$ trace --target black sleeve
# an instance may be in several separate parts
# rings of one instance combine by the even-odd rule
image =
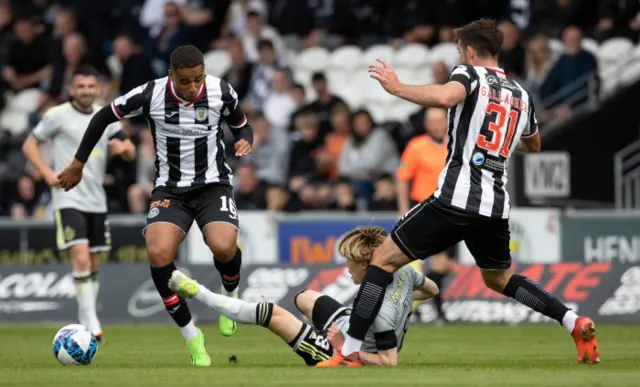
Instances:
[[[79,161],[86,163],[86,162],[94,148],[104,133],[108,125],[119,120],[119,116],[118,118],[109,105],[99,110],[92,118],[87,128],[76,153],[75,158]]]
[[[397,339],[394,330],[389,330],[387,331],[374,333],[374,336],[376,344],[376,348],[379,350],[389,350],[397,347]]]
[[[127,139],[128,138],[126,134],[121,130],[109,137],[109,140],[113,139],[117,139],[123,141]]]
[[[223,80],[221,80],[220,85],[222,93],[222,99],[223,105],[221,113],[222,117],[229,126],[236,140],[244,139],[252,145],[253,139],[253,132],[243,111],[240,106],[238,96],[237,94],[230,84]]]
[[[459,65],[454,68],[451,74],[449,81],[455,81],[461,83],[465,87],[467,95],[471,94],[472,88],[472,84],[475,79],[476,75],[475,71],[472,66],[466,65]]]

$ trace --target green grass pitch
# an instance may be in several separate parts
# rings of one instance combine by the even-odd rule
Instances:
[[[401,366],[396,368],[318,369],[308,367],[279,339],[264,328],[241,325],[234,337],[223,338],[215,325],[202,325],[213,362],[211,368],[197,369],[190,366],[188,355],[179,331],[171,325],[106,326],[107,343],[100,346],[93,364],[88,366],[63,367],[54,359],[51,342],[59,326],[0,325],[0,386],[66,386],[152,387],[243,386],[313,386],[326,387],[349,386],[564,386],[640,386],[640,325],[598,325],[598,336],[602,354],[602,364],[592,367],[575,364],[576,355],[573,342],[565,330],[556,324],[507,326],[501,325],[456,325],[441,327],[422,325],[411,325],[400,358]],[[237,363],[233,364],[228,360],[231,355],[237,355]]]

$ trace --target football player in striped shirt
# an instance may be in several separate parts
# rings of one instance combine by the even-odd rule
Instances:
[[[508,78],[497,64],[503,38],[495,21],[483,19],[469,24],[456,31],[461,65],[454,68],[449,82],[443,85],[410,86],[401,83],[392,68],[384,61],[369,67],[370,74],[391,94],[420,105],[448,107],[448,159],[439,177],[438,188],[433,195],[407,212],[398,222],[387,239],[374,253],[358,295],[358,300],[350,319],[350,327],[341,352],[318,366],[334,367],[359,364],[359,352],[368,329],[375,320],[384,299],[384,290],[396,271],[411,261],[423,259],[464,241],[474,257],[487,287],[557,321],[571,334],[577,348],[579,363],[599,364],[600,355],[596,340],[594,322],[588,317],[579,316],[532,279],[513,273],[511,268],[509,217],[510,202],[506,186],[508,161],[514,151],[535,152],[540,151],[540,139],[532,97],[515,80]]]

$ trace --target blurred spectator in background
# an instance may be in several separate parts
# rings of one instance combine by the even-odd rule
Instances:
[[[237,209],[244,210],[257,210],[266,209],[266,186],[257,178],[255,166],[247,163],[238,165],[235,171],[235,189],[234,189],[236,205]]]
[[[570,26],[565,29],[563,36],[564,52],[554,64],[540,88],[540,97],[548,109],[553,109],[556,118],[565,118],[569,116],[572,108],[588,101],[590,91],[599,89],[599,82],[597,73],[598,65],[595,56],[582,48],[582,32],[578,27]],[[590,90],[589,82],[595,83]]]
[[[348,178],[342,177],[337,182],[334,189],[334,198],[333,202],[328,205],[328,209],[333,210],[337,210],[344,211],[353,212],[357,211],[356,200],[354,188],[351,182]]]
[[[136,175],[137,179],[136,183],[130,186],[127,193],[129,211],[134,214],[141,214],[147,212],[150,201],[152,191],[154,186],[156,170],[155,167],[155,152],[153,138],[149,128],[145,128],[139,131],[140,142],[138,148],[136,163],[137,170]]]
[[[164,4],[164,15],[162,28],[152,37],[150,36],[146,41],[144,50],[146,55],[151,61],[151,65],[157,78],[166,76],[170,61],[170,56],[174,49],[182,45],[189,44],[190,40],[190,33],[189,29],[183,22],[179,7],[175,2],[168,2]]]
[[[399,214],[403,215],[412,207],[430,197],[437,188],[439,174],[446,164],[447,150],[447,110],[433,107],[428,109],[423,118],[423,129],[426,133],[411,140],[403,152],[401,162],[397,171],[398,185],[397,205]]]
[[[167,4],[173,4],[180,11],[179,7],[186,4],[187,0],[144,0],[139,13],[139,24],[148,31],[148,37],[154,39],[160,35],[167,22]],[[181,14],[180,15],[180,19],[182,19]]]
[[[371,114],[366,110],[359,110],[352,115],[352,134],[345,142],[338,165],[339,174],[352,180],[356,185],[356,195],[370,201],[373,192],[373,179],[376,174],[384,172],[394,173],[398,165],[399,160],[395,146],[389,134],[382,129],[376,128]]]
[[[225,16],[230,5],[230,1],[210,0],[186,0],[186,4],[179,6],[182,18],[187,26],[191,27],[193,32],[191,36],[192,41],[190,43],[198,47],[202,52],[206,52],[210,49],[213,42],[219,37],[226,18]]]
[[[273,130],[266,118],[261,114],[255,114],[249,118],[254,132],[253,153],[243,159],[255,166],[257,177],[262,181],[270,185],[279,185],[286,184],[287,172],[287,166],[289,158],[289,150],[290,144],[288,132],[280,130]]]
[[[44,208],[39,204],[39,198],[36,193],[36,187],[33,179],[29,176],[23,175],[17,180],[15,198],[10,210],[11,213],[11,217],[18,219],[23,219],[35,217],[38,218],[42,218],[44,214],[43,213]]]
[[[539,92],[540,88],[547,76],[555,60],[556,59],[549,46],[549,38],[543,34],[533,35],[529,41],[526,57],[526,86],[531,93],[536,97]]]
[[[236,36],[242,36],[247,28],[248,18],[248,14],[252,12],[258,14],[263,21],[268,17],[267,5],[265,0],[233,0],[228,12],[228,20],[230,32]]]
[[[309,37],[314,25],[314,16],[310,7],[308,1],[294,0],[271,0],[269,3],[269,25],[275,27],[283,38],[287,46],[297,50],[301,48],[300,41]]]
[[[319,72],[312,75],[312,85],[317,95],[316,100],[309,104],[309,108],[315,112],[319,120],[321,133],[320,134],[321,138],[324,138],[331,130],[331,112],[334,106],[338,104],[344,104],[344,102],[341,98],[331,94],[326,77],[323,73]]]
[[[273,43],[273,45],[276,56],[281,57],[284,53],[284,44],[277,31],[272,27],[264,24],[261,15],[255,11],[250,11],[247,15],[245,32],[241,35],[246,56],[251,61],[255,61],[259,60],[258,45],[259,40],[268,40]]]
[[[231,68],[223,75],[223,79],[233,86],[237,93],[240,101],[244,100],[250,90],[253,73],[255,67],[253,63],[248,60],[244,52],[243,46],[241,41],[237,39],[232,39],[229,43],[228,49],[232,63]]]
[[[601,41],[613,37],[621,36],[629,38],[637,43],[640,32],[640,2],[635,0],[599,0],[599,20],[596,29],[596,35]]]
[[[290,181],[289,186],[295,193],[308,182],[320,176],[320,171],[316,162],[316,156],[321,150],[323,144],[319,137],[319,125],[318,120],[312,110],[307,110],[297,115],[294,123],[298,139],[293,142],[288,163],[288,178]]]
[[[423,107],[415,113],[409,117],[409,121],[413,129],[413,134],[409,137],[413,137],[423,135],[425,126],[424,127],[425,117],[427,107]],[[432,73],[436,84],[443,85],[449,81],[450,73],[446,63],[443,61],[437,61],[433,66]]]
[[[291,118],[296,109],[296,103],[292,95],[291,82],[289,72],[282,70],[277,70],[273,73],[271,85],[271,90],[264,103],[263,109],[264,115],[268,120],[274,131],[287,132],[289,127]]]
[[[125,35],[121,35],[114,40],[114,52],[122,66],[122,71],[120,75],[120,79],[119,90],[121,96],[138,86],[154,79],[156,76],[150,65],[149,60],[141,54],[131,38]]]
[[[14,36],[9,45],[6,58],[2,70],[2,76],[10,91],[17,92],[31,88],[37,88],[49,78],[51,70],[52,52],[51,42],[46,36],[41,34],[38,24],[34,18],[30,16],[25,16],[15,21],[14,30]]]
[[[396,212],[398,209],[396,197],[396,186],[392,175],[387,173],[382,173],[375,181],[373,198],[368,209],[370,211],[391,211]]]
[[[286,68],[284,61],[276,56],[272,42],[268,40],[261,40],[258,44],[258,49],[260,61],[254,66],[248,92],[243,103],[243,110],[249,114],[256,111],[262,110],[265,102],[271,91],[271,84],[274,72],[278,70]]]
[[[10,6],[6,4],[0,3],[0,58],[5,58],[7,54],[6,51],[10,40],[12,35],[12,20],[13,16]]]
[[[351,116],[349,108],[344,102],[333,105],[331,112],[331,132],[326,136],[323,154],[326,160],[325,165],[327,169],[327,173],[330,178],[334,180],[338,178],[338,165],[345,143],[351,134]]]
[[[267,210],[275,212],[297,212],[302,210],[303,206],[297,195],[289,191],[286,186],[274,185],[267,188],[266,193]]]
[[[503,69],[508,77],[515,77],[520,78],[525,76],[525,50],[521,42],[520,32],[516,26],[510,21],[501,21],[498,27],[503,34],[503,42],[500,54],[499,55],[499,64]]]
[[[343,44],[345,40],[353,37],[356,33],[354,23],[355,19],[352,10],[352,5],[350,0],[307,0],[313,16],[313,29],[310,34],[303,43],[303,47],[315,46],[320,45],[330,49],[333,49]]]

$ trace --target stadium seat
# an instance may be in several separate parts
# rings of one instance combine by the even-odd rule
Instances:
[[[297,69],[293,71],[293,78],[294,82],[302,85],[306,87],[311,85],[311,77],[312,75],[310,71],[303,69]]]
[[[0,116],[0,127],[7,130],[15,135],[18,135],[27,129],[28,125],[28,116],[26,113],[9,109],[5,109]]]
[[[214,50],[208,52],[204,55],[205,69],[207,74],[219,77],[223,76],[230,68],[232,64],[231,58],[229,54],[226,50]]]
[[[637,60],[630,63],[624,67],[620,76],[620,80],[621,84],[626,85],[630,84],[639,79],[640,79],[640,60]]]
[[[341,87],[350,81],[349,76],[350,72],[343,69],[332,69],[326,73],[330,90],[335,90]]]
[[[428,84],[434,83],[435,81],[433,74],[433,70],[431,66],[423,66],[423,67],[415,71],[413,77],[413,84],[419,85]]]
[[[361,66],[362,59],[361,58],[363,54],[361,48],[356,46],[350,45],[346,45],[348,46],[343,46],[333,51],[330,56],[330,65],[331,69],[353,70]]]
[[[353,84],[345,84],[338,88],[334,92],[335,94],[343,99],[349,106],[353,110],[361,108],[363,105],[363,93],[358,87]]]
[[[361,57],[361,61],[360,65],[364,67],[365,71],[368,66],[372,64],[377,64],[376,59],[382,59],[386,61],[393,66],[395,62],[396,53],[394,49],[388,45],[375,45],[370,47],[364,51]]]
[[[549,46],[550,50],[554,53],[562,53],[564,50],[564,45],[562,41],[557,39],[550,39],[549,42]]]
[[[439,43],[432,48],[431,53],[432,60],[435,62],[441,60],[445,62],[449,68],[452,68],[459,64],[459,55],[457,47],[454,43]]]
[[[299,53],[294,61],[293,66],[296,70],[305,70],[310,72],[325,71],[329,64],[329,59],[330,55],[327,49],[320,47],[311,47]]]
[[[378,102],[370,101],[365,104],[366,109],[370,112],[376,124],[380,124],[390,120],[389,112],[390,112],[388,103],[382,102]]]
[[[613,38],[607,40],[601,44],[598,53],[598,59],[608,61],[613,61],[618,62],[621,60],[626,59],[631,53],[634,47],[633,43],[629,39],[623,38]]]
[[[589,52],[597,56],[599,51],[599,44],[594,39],[588,38],[584,38],[582,41],[582,46],[584,50]]]
[[[385,105],[387,107],[383,110],[389,110],[389,105],[398,99],[386,91],[383,87],[377,83],[374,85],[370,85],[368,89],[365,89],[365,102],[367,103],[371,102],[378,103]]]
[[[403,47],[397,51],[395,59],[395,66],[399,68],[410,68],[408,69],[417,68],[425,65],[430,62],[431,57],[430,53],[427,47],[423,45],[419,44],[410,44]]]
[[[407,101],[399,100],[394,102],[389,109],[389,119],[400,122],[407,122],[410,116],[420,110],[421,106],[415,104]]]

